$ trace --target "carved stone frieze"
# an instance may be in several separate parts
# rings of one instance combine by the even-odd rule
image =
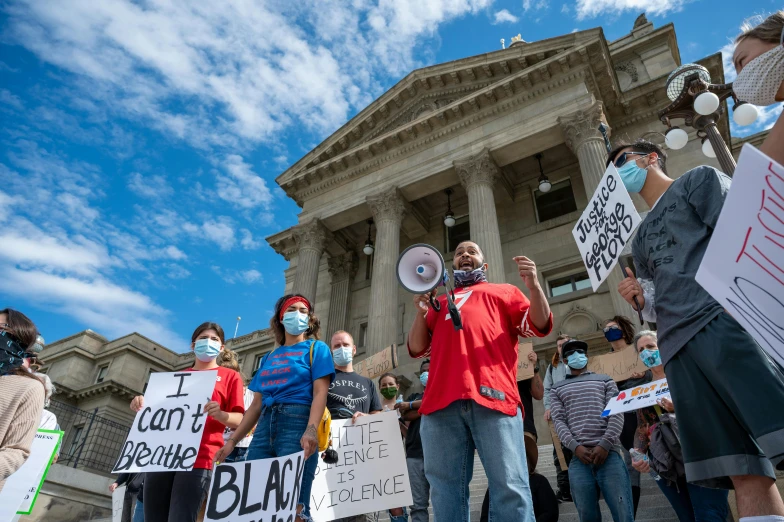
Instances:
[[[328,258],[329,273],[330,273],[333,282],[349,278],[349,279],[353,278],[356,274],[358,266],[358,259],[357,255],[354,251],[350,251],[343,254],[331,257]]]
[[[331,239],[332,235],[330,231],[316,218],[311,221],[298,225],[292,229],[292,236],[296,244],[299,249],[313,249],[322,252],[327,240]]]
[[[397,187],[393,187],[378,194],[365,198],[375,221],[391,220],[400,223],[408,209],[409,204],[404,198]]]

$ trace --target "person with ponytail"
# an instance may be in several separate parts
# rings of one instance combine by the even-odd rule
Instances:
[[[218,464],[231,454],[239,441],[255,427],[255,433],[245,460],[269,459],[289,455],[304,450],[305,464],[297,507],[297,521],[312,521],[310,514],[310,493],[318,462],[318,448],[317,427],[320,423],[326,407],[328,389],[335,376],[332,352],[326,344],[319,340],[320,322],[307,298],[298,294],[288,294],[277,301],[270,325],[279,346],[263,358],[249,388],[254,394],[253,400],[242,421],[214,459]]]
[[[22,466],[30,454],[30,448],[40,421],[46,394],[43,382],[33,375],[29,367],[29,359],[35,358],[31,352],[38,336],[38,330],[32,321],[22,313],[12,309],[7,308],[0,311],[0,413],[0,488],[1,492],[7,479]]]
[[[145,474],[143,493],[144,518],[146,522],[195,522],[209,487],[215,454],[223,444],[223,435],[225,428],[237,428],[242,420],[244,411],[243,396],[243,385],[240,375],[235,371],[219,366],[216,360],[224,348],[225,337],[222,327],[218,323],[204,322],[193,332],[191,347],[195,355],[194,366],[186,371],[217,371],[215,387],[210,401],[205,404],[204,411],[207,415],[202,439],[193,469],[189,471],[149,472]],[[131,409],[136,412],[144,409],[144,396],[136,396],[131,403]]]
[[[236,352],[234,352],[228,349],[224,349],[218,357],[218,363],[221,367],[232,369],[238,373],[244,384],[244,406],[246,410],[250,407],[253,399],[253,392],[248,389],[247,384],[247,379],[241,371]],[[224,459],[224,462],[237,462],[244,461],[246,457],[248,448],[252,440],[253,434],[253,430],[238,442],[231,454]],[[236,430],[226,427],[224,431],[224,445],[234,434]]]

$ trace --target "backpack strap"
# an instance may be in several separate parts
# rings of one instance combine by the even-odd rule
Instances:
[[[313,340],[310,347],[310,365],[312,368],[313,358],[313,354],[314,346],[316,341],[314,340]]]

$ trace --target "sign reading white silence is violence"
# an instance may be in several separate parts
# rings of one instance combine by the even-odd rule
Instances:
[[[723,306],[779,365],[784,365],[784,168],[751,145],[747,144],[742,149],[729,191],[711,239],[696,275],[696,281]]]
[[[206,419],[203,406],[210,401],[216,383],[217,371],[200,371],[194,372],[152,373],[144,399],[144,408],[137,413],[133,425],[112,473],[119,473],[175,471],[187,471],[193,468],[201,441]]]
[[[620,258],[624,247],[641,221],[627,190],[624,186],[614,165],[610,164],[585,210],[577,222],[572,232],[589,275],[593,290],[596,291]]]
[[[338,464],[329,465],[320,460],[312,488],[310,506],[311,513],[316,520],[331,520],[384,510],[412,504],[412,496],[398,418],[395,411],[359,417],[354,425],[351,420],[332,420],[332,446],[339,454]]]
[[[0,521],[12,520],[15,514],[30,514],[55,456],[62,440],[63,432],[59,431],[39,429],[36,434],[31,445],[29,456],[18,470],[8,477],[0,495]]]
[[[665,397],[669,397],[670,393],[666,378],[643,385],[622,391],[615,398],[611,399],[601,416],[604,417],[655,405],[657,401]]]
[[[215,467],[210,488],[204,521],[257,522],[294,522],[299,497],[304,466],[304,451],[283,457],[222,464]]]

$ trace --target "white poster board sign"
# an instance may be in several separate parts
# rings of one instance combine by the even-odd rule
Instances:
[[[156,472],[167,471],[190,471],[193,467],[201,441],[206,419],[204,407],[211,399],[218,373],[214,371],[152,373],[144,399],[144,408],[137,413],[127,439],[112,473]]]
[[[112,494],[112,522],[122,522],[122,517],[123,513],[125,496],[127,487],[123,485],[116,488]]]
[[[295,519],[305,462],[304,451],[284,457],[248,461],[233,463],[223,463],[215,467],[209,491],[204,521],[251,522],[287,522]]]
[[[0,521],[11,520],[17,512],[21,514],[27,514],[31,512],[47,473],[62,439],[63,431],[45,430],[38,430],[30,447],[30,455],[21,467],[7,479],[0,494]]]
[[[595,292],[620,259],[624,247],[641,221],[640,217],[614,165],[610,164],[591,199],[572,231],[575,240],[590,277],[593,289]]]
[[[339,463],[332,465],[325,464],[320,458],[312,488],[310,506],[311,514],[315,520],[331,520],[380,511],[413,504],[403,443],[401,438],[398,417],[393,411],[358,418],[354,425],[351,420],[332,420],[333,447],[339,455]]]
[[[695,279],[727,310],[777,363],[784,366],[784,168],[747,143],[742,149],[731,186],[708,247]]]
[[[665,397],[669,398],[670,394],[666,378],[633,388],[621,391],[615,398],[611,399],[601,416],[604,417],[655,405],[657,401]]]

